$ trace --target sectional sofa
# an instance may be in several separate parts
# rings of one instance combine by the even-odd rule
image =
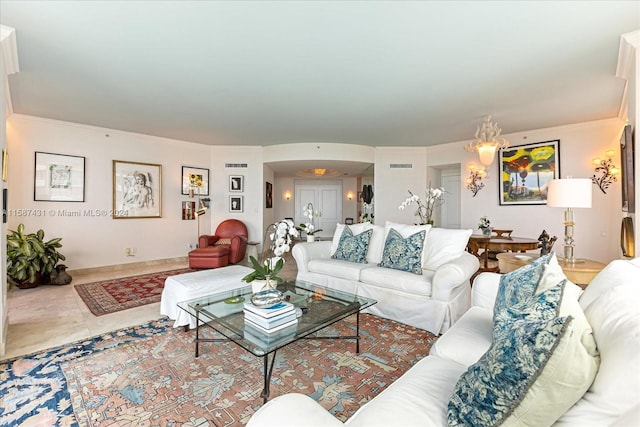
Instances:
[[[433,228],[429,225],[411,225],[388,222],[383,226],[369,223],[349,225],[338,224],[332,241],[305,243],[296,243],[292,251],[298,270],[298,279],[372,298],[378,302],[366,311],[385,318],[396,320],[438,334],[445,332],[470,306],[470,277],[477,271],[479,264],[477,258],[464,250],[473,230],[461,230]],[[390,243],[389,233],[395,235],[395,245]]]
[[[255,412],[247,427],[276,426],[349,426],[353,427],[498,425],[599,427],[603,426],[628,427],[640,425],[640,282],[640,258],[631,261],[615,260],[599,273],[584,291],[565,280],[551,259],[535,266],[533,271],[529,266],[503,276],[493,273],[483,273],[476,278],[473,287],[473,306],[433,346],[429,356],[420,361],[381,393],[363,406],[343,424],[308,396],[294,393],[278,396]]]

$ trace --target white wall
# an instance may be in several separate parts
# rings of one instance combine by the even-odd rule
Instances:
[[[495,227],[514,230],[514,235],[537,238],[544,228],[551,234],[559,237],[553,249],[561,253],[564,233],[562,208],[549,208],[544,205],[510,206],[499,206],[497,159],[489,169],[489,177],[484,180],[485,186],[475,197],[466,189],[464,180],[468,174],[468,164],[477,163],[477,155],[463,150],[464,142],[427,147],[430,166],[451,164],[455,156],[462,165],[462,227],[476,230],[480,216],[488,216]],[[612,149],[616,150],[615,165],[620,166],[619,138],[624,124],[616,119],[612,119],[506,135],[512,146],[560,139],[560,167],[561,177],[591,178],[593,174],[592,158],[603,158],[605,150]],[[575,256],[606,262],[620,257],[619,243],[619,230],[621,219],[621,188],[618,180],[604,194],[593,184],[593,207],[589,209],[575,209]]]

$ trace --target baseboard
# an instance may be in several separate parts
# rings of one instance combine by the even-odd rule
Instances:
[[[94,274],[114,272],[122,271],[136,268],[154,266],[168,265],[182,262],[187,263],[188,261],[188,257],[180,257],[164,259],[137,262],[95,267],[72,270],[67,270],[68,273],[73,276],[75,274],[79,275],[90,274]]]

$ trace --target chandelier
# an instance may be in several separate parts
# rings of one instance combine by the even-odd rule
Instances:
[[[476,140],[465,146],[465,150],[470,152],[474,151],[478,153],[480,163],[486,167],[490,166],[494,161],[496,150],[505,148],[509,146],[509,142],[503,138],[499,138],[502,131],[496,123],[491,122],[491,116],[488,115],[483,118],[483,123],[477,129],[475,136]]]

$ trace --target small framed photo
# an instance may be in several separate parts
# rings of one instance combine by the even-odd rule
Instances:
[[[241,213],[244,209],[244,196],[238,195],[232,195],[230,196],[229,197],[229,212]]]
[[[232,192],[243,192],[244,190],[244,176],[236,175],[233,175],[229,176],[229,191]]]
[[[191,193],[196,196],[209,196],[209,169],[192,167],[186,166],[182,166],[182,195],[190,195]]]
[[[560,178],[560,140],[555,140],[509,147],[499,151],[499,199],[500,205],[546,205],[547,187],[549,180]]]
[[[141,163],[117,160],[113,160],[113,210],[112,215],[114,219],[137,218],[161,218],[161,165],[157,164]]]
[[[85,157],[41,152],[35,152],[34,187],[34,201],[84,202],[85,172]],[[6,153],[3,157],[3,161],[6,161]],[[3,163],[3,178],[5,166]]]

